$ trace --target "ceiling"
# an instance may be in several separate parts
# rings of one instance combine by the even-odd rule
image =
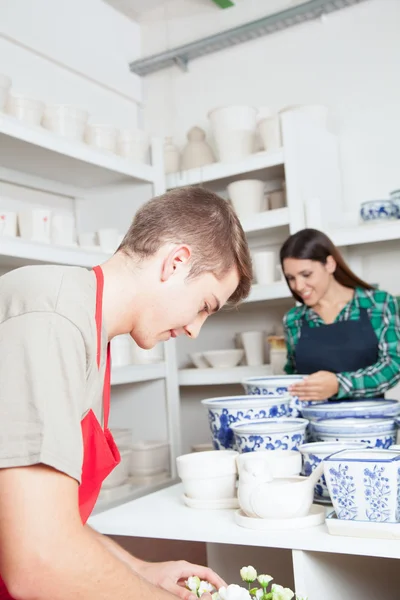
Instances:
[[[117,10],[133,20],[140,21],[149,13],[170,3],[168,0],[105,0],[108,4],[112,6]],[[217,7],[212,0],[185,0],[185,4],[190,8],[203,7],[211,7],[218,8]]]

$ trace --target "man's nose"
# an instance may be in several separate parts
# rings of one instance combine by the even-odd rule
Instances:
[[[207,318],[208,315],[199,314],[192,323],[184,327],[185,335],[193,339],[197,338],[201,330],[202,326]]]

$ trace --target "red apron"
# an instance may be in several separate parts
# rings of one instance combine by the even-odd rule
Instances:
[[[81,482],[79,489],[79,509],[82,523],[85,524],[93,509],[97,500],[103,481],[120,462],[120,455],[117,447],[108,428],[108,423],[110,408],[110,388],[111,366],[110,344],[108,344],[103,394],[104,429],[102,428],[93,411],[90,409],[81,422],[83,442],[84,449]],[[102,311],[102,304],[104,280],[103,273],[100,267],[96,266],[94,270],[97,282],[96,299],[96,310],[95,315],[97,335],[97,365],[100,369],[101,351]],[[12,599],[0,577],[0,600],[12,600]]]

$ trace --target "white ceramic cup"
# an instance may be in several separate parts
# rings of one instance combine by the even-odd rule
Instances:
[[[56,245],[65,246],[70,246],[75,244],[75,221],[72,213],[53,213],[51,221],[51,242]]]
[[[117,130],[114,126],[107,124],[88,124],[85,129],[84,138],[86,143],[94,147],[114,153],[116,152],[117,136]]]
[[[118,243],[120,238],[118,230],[113,228],[105,228],[103,229],[99,229],[97,233],[100,247],[102,251],[106,253],[111,254],[115,252],[119,244]]]
[[[23,210],[18,213],[18,217],[20,236],[24,239],[46,243],[50,243],[50,234],[51,210],[38,208],[30,209]]]
[[[44,109],[44,103],[40,101],[30,98],[22,94],[18,94],[11,92],[8,96],[6,104],[6,112],[12,116],[22,121],[31,125],[40,125],[42,116]]]
[[[262,119],[258,124],[259,133],[265,150],[270,151],[279,149],[282,145],[281,131],[280,124],[279,116],[273,116]]]
[[[229,196],[240,221],[256,213],[260,213],[263,207],[264,195],[264,189],[265,185],[262,180],[252,180],[241,180],[230,183],[227,187]]]
[[[0,210],[0,236],[16,237],[17,233],[17,213],[13,211]]]
[[[264,364],[264,333],[260,331],[251,331],[247,332],[243,332],[241,336],[245,353],[247,365],[252,366],[259,366]]]
[[[275,252],[271,251],[256,251],[252,253],[254,269],[257,283],[262,284],[271,284],[275,281],[276,267],[275,256]]]
[[[128,365],[132,363],[132,345],[133,341],[129,334],[124,335],[119,335],[115,337],[111,340],[111,351],[112,363],[114,367],[119,367]]]

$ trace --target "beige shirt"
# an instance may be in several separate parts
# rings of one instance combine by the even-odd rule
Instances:
[[[80,481],[83,457],[81,421],[89,409],[93,409],[100,422],[102,418],[102,396],[106,349],[105,331],[103,327],[102,336],[101,368],[99,372],[96,361],[97,341],[95,318],[96,280],[94,272],[81,268],[53,266],[32,266],[11,271],[0,278],[0,468],[32,465],[42,463],[61,471]]]

